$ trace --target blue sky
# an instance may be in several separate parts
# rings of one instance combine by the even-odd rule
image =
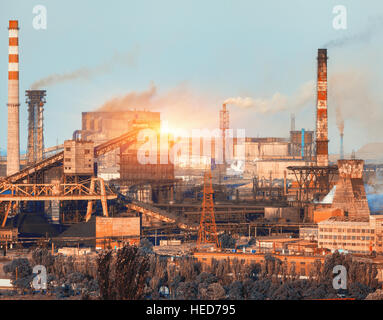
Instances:
[[[20,26],[20,109],[21,149],[25,151],[27,140],[27,116],[24,92],[36,81],[49,75],[70,73],[80,68],[96,68],[113,60],[114,55],[131,55],[130,63],[113,63],[107,72],[96,73],[92,77],[65,82],[47,87],[47,102],[45,110],[45,145],[50,146],[70,138],[73,131],[81,127],[81,112],[94,110],[111,98],[134,91],[139,92],[147,90],[153,82],[160,97],[179,87],[187,88],[188,107],[198,100],[195,110],[184,111],[182,104],[163,111],[162,119],[169,118],[170,126],[177,127],[180,123],[172,123],[172,113],[177,112],[182,116],[192,113],[194,122],[200,117],[202,126],[216,127],[218,123],[218,109],[226,98],[239,96],[268,99],[276,92],[290,97],[302,84],[315,79],[317,49],[330,40],[357,35],[371,29],[371,20],[382,16],[383,8],[381,1],[276,1],[212,0],[206,1],[156,0],[64,1],[0,0],[0,73],[0,105],[4,110],[0,119],[0,150],[6,149],[6,124],[8,40],[7,24],[9,19],[18,19]],[[366,40],[356,40],[345,46],[329,48],[329,73],[357,70],[368,78],[368,98],[371,94],[375,106],[380,104],[380,94],[383,47],[381,25]],[[255,108],[243,109],[230,105],[232,127],[246,128],[247,136],[287,136],[290,124],[290,110],[273,114],[260,114]],[[360,105],[360,114],[347,113],[345,128],[345,148],[346,154],[368,142],[382,141],[378,124],[382,119],[379,111],[373,112],[364,105]],[[313,129],[315,120],[315,98],[296,112],[296,128]],[[336,30],[332,27],[333,7],[339,3],[347,7],[347,30]],[[35,30],[32,25],[34,6],[40,4],[47,7],[47,30]],[[329,101],[329,119],[330,152],[337,152],[339,137],[335,122],[334,109]],[[372,129],[367,120],[360,121],[361,114],[371,115],[378,128]]]

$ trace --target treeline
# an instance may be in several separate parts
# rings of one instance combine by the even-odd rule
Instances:
[[[201,264],[190,258],[182,258],[176,264],[161,260],[158,256],[151,264],[150,276],[150,294],[147,298],[157,299],[161,297],[159,290],[163,285],[169,288],[168,299],[250,299],[261,300],[270,299],[277,300],[291,299],[295,300],[306,299],[329,299],[338,298],[340,293],[345,297],[364,299],[369,293],[373,292],[378,288],[377,273],[376,267],[370,263],[357,261],[349,255],[335,253],[327,257],[324,264],[317,262],[308,279],[299,279],[298,275],[291,272],[281,260],[272,256],[265,256],[265,264],[244,264],[237,260],[231,261],[227,260],[213,261],[211,265],[203,268]],[[337,265],[342,265],[346,267],[347,273],[347,290],[334,290],[333,285],[333,268]]]
[[[19,291],[32,293],[31,282],[33,278],[32,265],[45,265],[48,275],[48,286],[47,293],[54,295],[59,299],[74,296],[84,299],[228,299],[240,300],[245,299],[263,300],[268,299],[332,299],[341,296],[359,299],[363,299],[378,288],[376,267],[371,263],[357,260],[350,255],[341,254],[337,252],[328,256],[323,264],[318,260],[307,279],[302,280],[292,269],[288,270],[286,263],[274,256],[266,255],[264,264],[244,264],[237,260],[213,260],[211,265],[204,265],[190,257],[181,257],[174,260],[157,255],[153,252],[150,242],[143,240],[139,247],[127,246],[116,251],[104,251],[98,255],[97,259],[87,257],[79,258],[67,257],[60,255],[53,256],[48,249],[37,249],[33,252],[31,261],[24,259],[17,259],[4,267],[4,271],[10,274],[13,282]],[[347,289],[341,291],[333,289],[333,268],[337,265],[344,265],[347,271]]]

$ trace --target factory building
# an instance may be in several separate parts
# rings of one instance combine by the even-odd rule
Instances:
[[[359,253],[368,254],[373,251],[379,253],[383,253],[383,216],[377,216],[371,215],[370,218],[362,217],[358,218],[338,217],[332,217],[318,223],[318,247],[333,250],[345,250],[352,253]]]
[[[94,171],[94,145],[93,141],[71,140],[66,140],[64,143],[64,174],[73,175],[93,175]]]
[[[294,275],[298,275],[303,279],[309,276],[312,271],[317,267],[318,263],[324,264],[326,256],[324,255],[278,255],[272,255],[281,261],[282,267],[285,271],[285,274]],[[211,265],[214,260],[226,260],[230,261],[237,260],[245,264],[258,264],[264,265],[266,260],[265,258],[265,254],[237,253],[217,252],[196,252],[192,255],[203,265]]]
[[[98,158],[97,163],[97,170],[98,176],[106,180],[117,179],[128,181],[157,180],[167,180],[174,179],[174,168],[172,163],[168,159],[167,163],[161,163],[160,137],[158,135],[157,140],[157,164],[153,163],[142,164],[138,158],[138,154],[139,144],[125,145]],[[135,123],[142,122],[148,123],[153,130],[159,132],[161,121],[159,112],[154,112],[139,110],[130,110],[117,112],[111,111],[87,112],[82,113],[82,126],[81,135],[83,140],[93,141],[97,145],[119,136],[129,131]]]
[[[122,247],[124,243],[135,244],[139,243],[141,232],[141,217],[98,217],[93,217],[87,222],[82,222],[74,225],[60,234],[56,242],[57,244],[62,245],[73,246],[71,239],[78,237],[84,239],[81,244],[97,249],[117,248]]]

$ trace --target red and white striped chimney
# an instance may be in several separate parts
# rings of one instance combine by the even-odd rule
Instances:
[[[327,105],[327,49],[318,49],[318,55],[317,84],[317,106],[316,129],[316,152],[317,166],[328,166],[328,128]]]
[[[19,63],[18,40],[18,33],[19,29],[17,20],[9,20],[9,52],[8,75],[8,128],[7,151],[7,175],[10,175],[20,170],[20,156],[19,133]]]

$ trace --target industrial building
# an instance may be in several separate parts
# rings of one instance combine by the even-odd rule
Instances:
[[[0,165],[6,163],[6,171],[0,182],[0,242],[21,242],[26,233],[22,223],[32,216],[37,218],[42,229],[38,233],[30,232],[39,240],[59,247],[86,246],[93,250],[116,249],[126,244],[136,245],[144,236],[164,247],[189,246],[198,248],[182,254],[191,254],[203,263],[210,263],[215,259],[237,259],[244,263],[265,263],[266,255],[273,255],[290,271],[306,278],[318,262],[322,263],[329,251],[342,250],[356,254],[383,253],[383,220],[370,212],[365,186],[366,171],[373,176],[379,167],[367,167],[362,159],[344,159],[343,146],[338,161],[330,161],[328,152],[327,67],[327,49],[318,49],[316,78],[317,82],[314,118],[316,122],[314,129],[296,129],[294,114],[285,137],[244,137],[238,132],[231,135],[229,107],[225,102],[217,112],[219,127],[211,137],[189,135],[178,140],[173,134],[161,132],[161,112],[148,111],[141,105],[131,109],[114,110],[105,108],[82,113],[82,125],[60,145],[46,148],[44,141],[44,112],[47,90],[26,90],[26,109],[28,113],[28,137],[26,154],[20,155],[19,110],[18,21],[11,20],[9,25],[8,110],[8,142],[6,159],[0,159]],[[249,242],[255,236],[255,243],[226,251],[220,248],[219,235],[228,233],[235,237],[246,236]]]

